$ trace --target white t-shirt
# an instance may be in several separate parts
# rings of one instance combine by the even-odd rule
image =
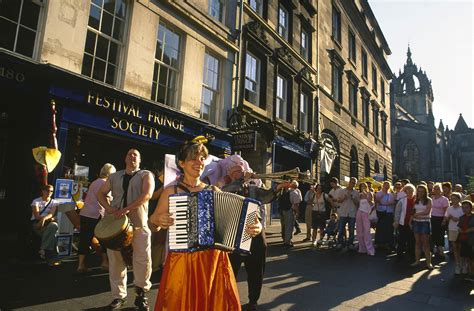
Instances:
[[[345,193],[344,190],[344,188],[340,187],[339,187],[335,189],[331,189],[329,192],[329,196],[332,197],[333,201],[340,200],[338,199],[342,198]],[[336,202],[334,202],[334,207],[336,207],[336,208],[340,206],[340,203]]]
[[[461,206],[457,207],[451,206],[447,208],[446,215],[447,216],[451,215],[451,216],[459,219],[463,214],[464,214]],[[451,219],[450,218],[448,226],[448,230],[453,231],[458,231],[458,222],[460,221],[455,221]]]
[[[39,197],[35,199],[34,199],[31,204],[32,207],[38,207],[38,211],[40,214],[40,216],[44,216],[50,213],[51,209],[56,206],[56,208],[59,204],[59,202],[54,199],[51,199],[51,203],[48,205],[49,201],[45,201],[41,198],[43,197]],[[31,220],[35,220],[34,214],[32,212]],[[45,209],[46,204],[47,206]]]

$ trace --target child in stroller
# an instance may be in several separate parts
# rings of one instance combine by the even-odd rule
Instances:
[[[316,242],[316,247],[319,248],[323,247],[332,248],[336,245],[336,236],[338,228],[338,215],[335,213],[331,213],[330,217],[331,218],[326,221],[326,227],[324,231],[324,234],[322,238]]]

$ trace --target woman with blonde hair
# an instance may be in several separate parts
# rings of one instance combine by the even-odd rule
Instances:
[[[370,232],[371,226],[369,218],[369,215],[372,211],[374,207],[373,197],[372,193],[368,191],[368,187],[366,183],[363,182],[359,184],[359,192],[360,190],[359,199],[360,197],[359,206],[356,216],[356,231],[359,248],[358,251],[360,253],[366,253],[371,256],[374,256],[375,250],[372,241],[372,237]]]
[[[88,189],[84,205],[80,212],[80,235],[79,248],[78,252],[79,256],[77,271],[79,273],[84,273],[88,271],[85,262],[86,255],[88,254],[94,237],[94,230],[98,222],[105,215],[105,210],[98,201],[97,194],[99,190],[106,181],[109,175],[116,171],[115,167],[109,163],[105,163],[101,169],[98,178],[91,183]],[[100,256],[102,261],[101,264],[102,269],[108,270],[108,261],[106,252],[100,247],[96,247],[96,253]]]

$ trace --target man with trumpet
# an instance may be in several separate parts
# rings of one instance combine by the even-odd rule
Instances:
[[[264,189],[258,174],[254,174],[245,160],[239,155],[233,155],[219,161],[219,165],[221,169],[221,173],[225,174],[222,178],[219,184],[220,188],[224,191],[235,193],[240,195],[258,200],[263,204],[268,204],[278,197],[282,189],[290,187],[290,183],[287,180],[280,183],[273,189]],[[246,257],[236,253],[230,254],[230,259],[235,276],[236,276],[243,262],[247,273],[248,292],[249,300],[246,310],[256,310],[261,291],[265,267],[267,243],[266,243],[264,226],[265,222],[265,214],[263,209],[261,215],[263,227],[261,234],[252,238],[251,246],[250,250],[251,254]],[[268,177],[262,174],[261,177]]]

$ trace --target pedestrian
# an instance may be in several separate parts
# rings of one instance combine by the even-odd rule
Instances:
[[[415,240],[413,232],[410,225],[410,221],[413,214],[415,202],[415,195],[416,188],[411,184],[406,184],[401,192],[401,196],[394,210],[394,219],[393,228],[398,232],[397,249],[397,257],[400,261],[405,254],[409,257],[410,263],[414,261]]]
[[[331,189],[328,195],[330,199],[330,203],[332,207],[332,211],[330,212],[337,212],[337,210],[340,204],[339,201],[343,194],[343,188],[340,186],[339,181],[336,177],[332,177],[330,181],[330,185]]]
[[[312,217],[312,240],[313,246],[317,246],[318,242],[318,232],[319,234],[319,240],[323,240],[324,231],[330,210],[329,198],[327,194],[323,192],[323,188],[321,184],[317,184],[315,187],[315,192],[313,201],[311,219]]]
[[[223,178],[228,182],[221,187],[222,191],[232,192],[240,195],[258,200],[263,204],[268,204],[277,198],[281,192],[281,190],[290,186],[289,182],[280,183],[273,189],[265,189],[256,185],[251,183],[251,180],[254,175],[247,162],[239,155],[233,155],[220,161],[221,166],[228,166],[227,173],[228,178]],[[229,257],[236,278],[243,262],[247,273],[248,295],[249,301],[245,310],[250,311],[257,310],[258,302],[261,292],[263,282],[265,267],[267,246],[264,227],[263,227],[261,233],[252,238],[250,250],[250,254],[240,254],[236,252],[230,254]],[[230,162],[232,165],[227,165],[221,162]],[[262,210],[261,217],[264,217],[265,214]],[[264,205],[261,206],[264,210]]]
[[[170,252],[166,258],[155,308],[156,311],[161,310],[240,310],[240,301],[235,278],[227,252],[214,248],[209,248],[190,252]],[[183,144],[179,150],[176,158],[177,166],[183,173],[182,178],[165,188],[159,200],[157,208],[149,220],[161,229],[167,229],[175,222],[169,211],[169,196],[173,194],[195,193],[206,189],[208,190],[221,191],[217,187],[208,185],[201,181],[200,177],[204,169],[204,162],[208,155],[208,151],[203,143],[191,141]],[[250,236],[254,237],[261,233],[263,225],[259,222],[247,227],[247,232]]]
[[[309,190],[306,193],[304,197],[305,205],[305,211],[306,233],[306,238],[302,241],[306,242],[311,240],[312,218],[313,207],[315,206],[315,201],[314,203],[316,193],[315,192],[315,185],[311,185]]]
[[[471,201],[465,199],[462,203],[463,214],[460,218],[458,223],[459,231],[460,254],[461,264],[461,274],[469,274],[469,279],[474,282],[474,218],[472,215],[472,209],[473,205]]]
[[[356,229],[358,244],[358,252],[364,254],[366,253],[370,256],[374,256],[375,250],[372,242],[371,227],[369,216],[375,206],[374,205],[373,197],[372,193],[368,192],[368,187],[366,183],[359,183],[359,208],[357,209],[356,220]]]
[[[445,257],[444,251],[445,237],[445,228],[442,223],[443,223],[444,217],[449,206],[450,205],[449,198],[442,195],[441,184],[437,183],[433,187],[431,199],[432,199],[431,224],[431,232],[432,241],[433,245],[433,253],[437,255],[442,259],[446,258]],[[435,246],[437,250],[434,250]]]
[[[338,202],[340,204],[338,209],[339,221],[338,242],[337,249],[343,249],[344,252],[350,249],[354,248],[353,241],[354,243],[354,235],[356,219],[356,212],[359,205],[359,194],[354,188],[358,180],[354,177],[351,177],[348,184],[346,188],[342,190],[341,196],[339,197]],[[349,236],[347,241],[342,241],[346,231],[346,223],[348,226]]]
[[[133,271],[136,296],[134,303],[140,310],[149,310],[147,295],[151,287],[150,279],[151,271],[151,251],[150,240],[151,232],[148,226],[148,202],[152,195],[154,188],[154,180],[151,171],[140,169],[141,155],[137,149],[129,149],[125,157],[125,168],[110,175],[97,194],[99,203],[104,207],[106,213],[113,214],[117,218],[128,216],[133,226],[133,237],[132,241],[133,255]],[[107,249],[107,254],[109,261],[109,278],[113,299],[109,306],[112,309],[118,309],[125,303],[127,295],[127,268],[120,251]],[[112,195],[112,201],[108,200],[107,196],[110,191]]]
[[[449,200],[451,197],[452,190],[452,186],[451,182],[443,182],[442,184],[442,188],[443,196],[445,196]]]
[[[428,270],[434,269],[431,263],[430,238],[431,231],[430,224],[430,220],[432,205],[431,199],[428,195],[428,190],[426,185],[420,184],[417,188],[417,194],[411,223],[415,238],[415,262],[412,263],[412,266],[419,266],[421,254],[421,249],[423,249],[425,256]]]
[[[51,197],[55,188],[51,185],[48,184],[41,187],[41,196],[33,200],[31,204],[32,212],[31,219],[34,233],[41,237],[41,244],[39,254],[42,259],[46,259],[48,265],[53,266],[59,265],[61,262],[57,259],[58,254],[57,247],[56,238],[58,231],[58,225],[55,218],[56,212],[59,202]]]
[[[375,200],[377,217],[378,219],[376,228],[375,239],[375,243],[377,247],[385,248],[388,250],[393,250],[394,246],[393,235],[393,215],[395,204],[395,195],[390,192],[390,182],[384,180],[382,187],[382,189],[375,194]]]
[[[457,192],[453,192],[451,196],[451,200],[452,204],[447,210],[443,222],[448,224],[448,239],[452,246],[455,264],[455,274],[458,275],[461,273],[461,268],[462,266],[460,256],[460,244],[458,240],[459,233],[459,229],[458,225],[460,217],[464,214],[462,207],[460,203],[462,198],[461,194]]]
[[[80,227],[78,257],[78,262],[77,273],[86,273],[88,269],[85,262],[86,256],[89,252],[91,246],[93,246],[94,230],[97,224],[102,217],[104,217],[105,211],[98,201],[97,194],[100,189],[105,182],[109,175],[116,171],[115,167],[109,163],[105,163],[99,172],[99,177],[90,184],[88,189],[83,208],[80,211]],[[101,269],[108,271],[108,260],[106,250],[102,247],[97,245],[96,250],[97,254],[101,257]],[[111,196],[109,192],[108,197],[109,201],[111,201]]]

